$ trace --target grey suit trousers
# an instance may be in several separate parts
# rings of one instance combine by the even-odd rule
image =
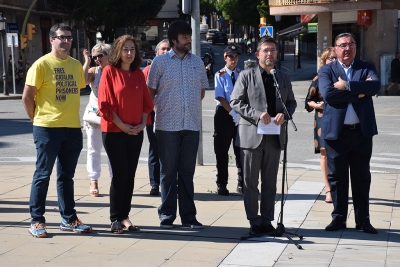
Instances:
[[[244,181],[244,203],[246,214],[251,226],[256,225],[267,225],[274,220],[274,210],[276,191],[277,174],[278,172],[281,149],[280,150],[279,135],[264,135],[260,144],[256,149],[249,149],[241,148],[242,169]],[[259,207],[258,202],[258,182],[260,171],[261,173],[261,199],[260,208],[261,218],[258,214]]]

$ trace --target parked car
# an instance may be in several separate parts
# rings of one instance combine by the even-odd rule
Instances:
[[[211,75],[212,77],[214,74],[213,66],[215,62],[214,63],[214,58],[215,56],[213,51],[211,47],[202,47],[201,50],[201,58],[203,61],[207,72],[207,76],[209,79]]]
[[[213,37],[212,38],[212,44],[220,43],[224,43],[226,45],[228,44],[228,40],[227,36],[225,32],[223,32],[217,31],[219,32],[215,32]]]
[[[206,38],[207,43],[210,39],[211,41],[213,36],[214,36],[215,32],[218,32],[218,30],[214,29],[210,29],[207,31]]]

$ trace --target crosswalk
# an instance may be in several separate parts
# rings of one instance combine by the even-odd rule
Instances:
[[[374,153],[372,157],[370,162],[371,172],[376,173],[396,173],[400,171],[400,153]],[[288,168],[302,168],[316,170],[320,170],[320,165],[319,167],[320,159],[306,159],[301,163],[292,163],[288,162],[287,165]]]

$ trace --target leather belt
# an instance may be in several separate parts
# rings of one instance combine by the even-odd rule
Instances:
[[[356,129],[360,128],[360,123],[356,123],[358,124],[345,124],[343,125],[343,129],[353,130]]]

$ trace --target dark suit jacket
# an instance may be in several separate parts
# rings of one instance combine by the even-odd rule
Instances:
[[[263,112],[267,112],[267,101],[263,82],[259,66],[257,65],[256,67],[241,71],[235,84],[231,97],[230,105],[241,117],[239,122],[237,136],[235,145],[242,148],[246,148],[255,149],[260,145],[263,135],[257,134],[257,127],[260,116]],[[289,112],[292,116],[296,108],[297,104],[293,93],[289,75],[278,70],[276,73],[276,78],[279,85],[281,96]],[[276,97],[276,107],[277,113],[283,113],[283,107],[281,101]],[[281,127],[280,141],[281,149],[283,149],[284,133],[284,129]]]
[[[351,102],[359,119],[362,133],[365,137],[371,137],[378,133],[377,128],[374,110],[372,97],[379,92],[381,84],[374,65],[371,63],[355,59],[352,68],[352,75],[350,83],[350,91],[342,91],[335,88],[333,84],[338,81],[338,77],[344,80],[347,80],[346,74],[340,62],[337,60],[321,67],[318,73],[319,79],[319,88],[325,101],[325,105],[322,128],[322,138],[330,140],[336,140],[343,126],[348,104]],[[358,94],[365,94],[364,98],[358,98]],[[366,78],[372,78],[372,81],[367,81]]]

